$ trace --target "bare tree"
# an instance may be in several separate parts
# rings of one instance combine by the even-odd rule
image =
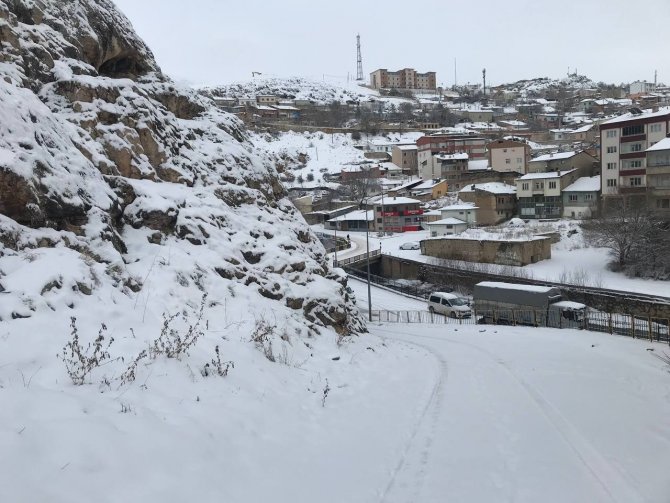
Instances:
[[[377,194],[381,192],[379,178],[375,176],[370,168],[365,168],[361,165],[361,172],[357,175],[341,183],[340,188],[341,197],[345,197],[356,203],[359,209],[363,209],[365,199],[371,195]]]
[[[600,217],[583,223],[582,227],[586,237],[593,245],[609,249],[614,260],[611,266],[614,270],[623,271],[636,276],[654,276],[666,273],[668,266],[667,252],[669,239],[667,226],[657,219],[648,208],[644,199],[640,198],[617,198],[606,203]]]

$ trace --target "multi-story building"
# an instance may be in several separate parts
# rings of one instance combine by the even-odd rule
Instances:
[[[401,168],[404,174],[413,175],[417,174],[418,163],[417,162],[417,145],[398,145],[393,147],[391,152],[392,156],[392,162]]]
[[[481,160],[486,159],[486,140],[482,137],[466,134],[436,134],[434,135],[427,135],[419,138],[416,143],[417,147],[417,160],[419,169],[426,166],[431,162],[431,158],[434,154],[441,153],[453,154],[456,153],[467,153],[470,160]]]
[[[604,198],[617,195],[629,196],[634,195],[646,195],[647,185],[647,149],[664,139],[670,130],[670,107],[665,107],[657,110],[645,111],[638,109],[633,109],[628,113],[601,123],[600,128],[601,156],[601,191]]]
[[[370,74],[370,83],[373,88],[378,89],[384,88],[407,89],[413,89],[436,90],[436,72],[417,73],[415,69],[405,68],[394,72],[390,72],[386,69],[380,69],[376,70]]]
[[[564,188],[571,184],[579,177],[577,169],[573,170],[543,173],[529,173],[516,180],[518,205],[521,218],[560,218],[563,212],[562,192]]]
[[[479,208],[477,218],[478,225],[495,225],[511,218],[516,215],[517,209],[516,187],[508,184],[496,182],[476,184],[467,185],[459,191],[459,199],[465,202],[472,203]]]
[[[531,153],[530,147],[527,143],[513,140],[498,140],[487,144],[489,165],[494,171],[503,172],[515,172],[521,174],[525,174],[528,170],[528,162],[530,161]]]
[[[629,87],[629,94],[631,95],[644,94],[654,92],[657,86],[653,83],[645,81],[636,81],[631,83]]]
[[[421,201],[412,198],[402,197],[379,197],[369,202],[373,205],[374,213],[374,226],[376,230],[384,232],[396,232],[417,231],[421,229],[423,210],[421,207]]]
[[[419,175],[424,179],[445,179],[450,186],[459,187],[459,182],[462,174],[466,172],[468,168],[468,154],[464,153],[456,153],[452,154],[444,153],[439,153],[432,156],[427,164],[420,167]]]
[[[656,143],[646,151],[647,155],[647,191],[649,208],[665,218],[670,219],[670,137],[665,138]]]

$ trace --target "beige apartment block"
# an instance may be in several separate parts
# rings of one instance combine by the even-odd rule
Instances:
[[[530,160],[530,155],[531,149],[527,143],[510,140],[498,140],[487,144],[489,162],[489,166],[495,171],[502,172],[514,172],[525,175],[528,171],[528,163]]]
[[[411,68],[405,68],[394,72],[390,72],[386,69],[380,69],[376,70],[370,74],[370,86],[378,90],[384,88],[436,90],[436,72],[430,72],[420,73]]]
[[[418,165],[417,158],[417,154],[418,150],[416,145],[400,145],[392,147],[391,153],[392,155],[392,162],[397,166],[399,166],[404,174],[414,175],[417,174]]]

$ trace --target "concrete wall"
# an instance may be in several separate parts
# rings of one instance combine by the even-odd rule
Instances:
[[[484,263],[491,263],[503,265],[523,266],[532,263],[551,258],[551,240],[547,238],[539,238],[526,241],[499,241],[460,239],[433,239],[422,241],[422,254],[439,258]]]

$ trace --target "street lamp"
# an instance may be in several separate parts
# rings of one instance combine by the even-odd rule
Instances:
[[[367,269],[367,283],[368,303],[368,307],[369,321],[372,322],[371,296],[370,275],[370,265],[369,232],[368,209],[367,210],[368,202],[368,198],[366,198],[365,206],[366,238],[366,247]],[[373,220],[374,218],[374,210],[373,212]]]

